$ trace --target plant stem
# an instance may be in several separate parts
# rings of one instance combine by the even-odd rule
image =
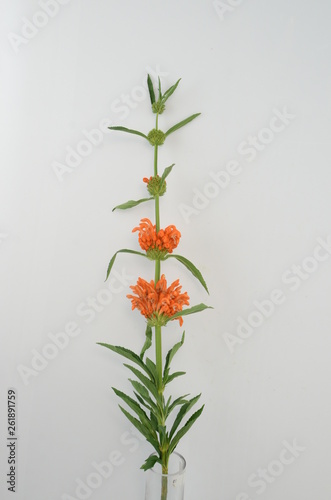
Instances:
[[[155,333],[156,365],[158,389],[158,393],[162,394],[163,390],[162,383],[162,347],[161,326],[155,326]],[[159,197],[157,194],[155,197],[155,218],[156,232],[160,231],[160,218],[159,201]],[[155,260],[155,286],[160,279],[161,273],[161,267],[160,260]],[[156,144],[154,147],[154,176],[158,175],[158,147]],[[156,131],[158,128],[158,114],[156,114]]]

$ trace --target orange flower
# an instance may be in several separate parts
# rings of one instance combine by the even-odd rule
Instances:
[[[184,305],[189,305],[189,297],[186,293],[180,293],[182,288],[178,279],[167,288],[167,282],[163,274],[155,286],[153,279],[150,283],[139,277],[136,285],[130,287],[136,295],[127,295],[132,304],[132,311],[136,308],[140,310],[141,314],[147,318],[148,322],[151,326],[160,325],[165,325],[174,314],[182,310]],[[181,327],[183,323],[182,317],[178,317],[179,323]]]
[[[173,224],[169,226],[156,232],[156,226],[147,218],[142,219],[138,227],[136,227],[131,231],[134,232],[139,231],[138,240],[140,245],[142,249],[146,251],[155,250],[155,249],[165,253],[171,253],[177,246],[180,240],[181,234]]]

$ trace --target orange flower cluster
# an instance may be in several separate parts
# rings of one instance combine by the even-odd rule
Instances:
[[[182,286],[179,283],[178,279],[167,288],[167,283],[164,273],[155,286],[153,279],[150,283],[139,277],[136,285],[130,287],[136,295],[126,295],[132,301],[132,311],[136,308],[140,310],[141,314],[147,318],[148,322],[151,326],[160,325],[165,325],[168,320],[176,313],[182,311],[183,305],[189,305],[189,297],[186,292],[180,294]],[[183,323],[182,317],[178,317],[179,323],[181,327]]]
[[[142,249],[146,251],[155,249],[157,250],[164,251],[167,253],[171,253],[177,246],[180,240],[181,234],[173,224],[169,226],[156,232],[156,226],[147,218],[143,218],[138,227],[136,227],[131,231],[134,232],[139,231],[138,241]]]

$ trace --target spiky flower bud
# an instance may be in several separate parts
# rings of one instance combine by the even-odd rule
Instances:
[[[164,142],[166,137],[164,133],[160,130],[152,129],[147,136],[149,141],[151,145],[155,146],[156,145],[162,145]]]
[[[162,101],[158,100],[152,104],[152,109],[153,113],[163,114],[161,113],[163,113],[165,109],[165,105]]]
[[[166,191],[166,183],[165,179],[161,185],[161,176],[157,175],[148,179],[149,178],[143,178],[143,181],[147,183],[147,189],[149,193],[153,196],[157,195],[162,196]]]

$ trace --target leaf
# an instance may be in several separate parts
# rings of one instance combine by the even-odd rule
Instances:
[[[188,431],[192,426],[197,419],[201,414],[204,408],[204,404],[198,411],[196,411],[186,423],[178,432],[174,437],[170,443],[169,448],[169,453],[172,453],[175,448],[180,440]]]
[[[151,359],[147,358],[145,359],[145,363],[147,367],[153,375],[153,380],[156,381],[157,377],[156,365],[155,364]]]
[[[138,379],[149,391],[154,397],[156,401],[161,403],[160,397],[157,389],[151,380],[147,378],[147,377],[134,367],[130,365],[126,364],[123,365],[126,367],[135,374]]]
[[[163,185],[167,176],[169,175],[172,169],[175,164],[173,164],[170,166],[165,168],[165,169],[162,175],[161,180],[159,187],[160,190]]]
[[[169,438],[172,439],[172,437],[186,414],[194,405],[199,399],[201,395],[200,393],[199,395],[195,396],[181,407],[171,429],[170,433],[169,434]]]
[[[136,401],[129,396],[113,387],[112,388],[116,395],[122,399],[138,416],[141,422],[144,426],[147,429],[152,433],[154,432],[153,428],[149,419],[144,411]]]
[[[121,126],[113,126],[111,127],[107,127],[112,130],[113,130],[126,132],[131,134],[138,135],[145,138],[147,141],[148,139],[148,137],[146,135],[139,131],[133,129],[129,129],[125,127]]]
[[[151,326],[147,325],[145,334],[146,338],[146,339],[140,354],[140,357],[142,360],[145,353],[149,348],[152,344],[152,330]]]
[[[129,380],[138,393],[139,394],[136,394],[138,400],[141,400],[146,407],[146,403],[148,403],[147,405],[149,410],[157,411],[157,407],[150,397],[149,393],[145,386],[139,382],[131,379],[129,379]]]
[[[152,468],[153,468],[156,463],[160,463],[162,465],[161,459],[156,455],[152,455],[148,457],[145,462],[141,467],[144,471],[146,471]]]
[[[148,197],[150,198],[145,198],[137,200],[129,200],[126,202],[122,204],[116,206],[111,210],[114,211],[117,209],[119,209],[123,210],[132,208],[144,202],[149,201],[154,199],[154,197]]]
[[[165,134],[166,137],[175,131],[184,126],[190,122],[202,113],[197,113],[193,115],[192,115],[189,117],[178,123],[169,129]]]
[[[120,405],[119,406],[119,407],[124,414],[128,419],[146,439],[153,446],[155,450],[159,453],[159,444],[158,442],[141,423],[139,420],[134,417]]]
[[[104,343],[97,343],[97,344],[105,347],[117,353],[135,363],[146,372],[151,379],[152,380],[154,379],[153,375],[145,364],[137,354],[130,350],[126,348],[119,346],[115,346]],[[124,365],[127,366],[129,365]]]
[[[194,277],[198,279],[209,295],[209,292],[205,281],[200,271],[195,267],[193,263],[184,257],[180,255],[172,254],[170,254],[166,256],[164,260],[165,260],[169,258],[174,258],[178,260],[181,263],[192,273]]]
[[[189,394],[187,394],[185,395],[180,397],[175,400],[169,405],[168,404],[167,411],[167,417],[175,407],[179,405],[182,405],[188,402],[186,398]]]
[[[179,79],[176,83],[167,90],[163,95],[162,100],[164,104],[168,98],[173,94],[177,87],[181,79]]]
[[[192,307],[176,313],[172,316],[171,316],[170,320],[175,319],[179,317],[188,315],[193,314],[197,312],[200,312],[208,308],[213,308],[210,306],[206,306],[206,305],[202,303]]]
[[[152,81],[150,76],[148,73],[147,82],[148,88],[151,102],[152,106],[155,101],[155,95]]]
[[[169,371],[171,362],[174,356],[182,345],[183,345],[185,338],[185,330],[182,335],[182,337],[181,341],[175,344],[168,352],[166,358],[164,369],[164,378],[168,376]]]
[[[186,374],[186,372],[180,371],[179,372],[175,372],[169,375],[166,380],[165,385],[169,383],[174,379],[178,377]]]
[[[158,86],[159,100],[163,99],[162,98],[161,88],[161,84],[160,77],[158,77]]]
[[[110,261],[107,269],[107,273],[105,281],[107,280],[109,276],[114,263],[117,255],[119,253],[126,253],[138,255],[142,256],[146,258],[147,258],[146,254],[136,251],[128,249],[121,249],[114,254]]]

